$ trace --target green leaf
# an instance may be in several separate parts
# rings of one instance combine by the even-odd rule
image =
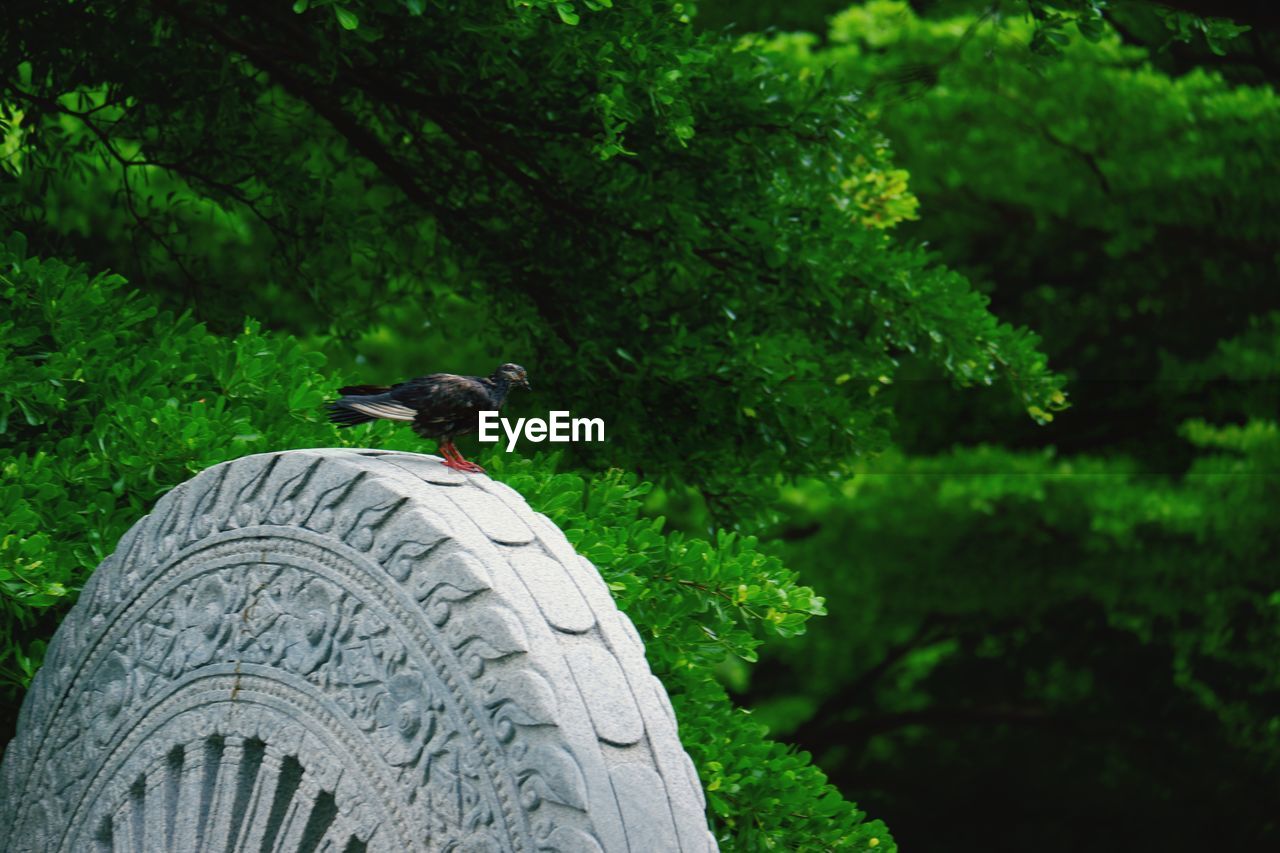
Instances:
[[[572,26],[577,25],[580,19],[579,15],[575,12],[572,4],[565,2],[558,2],[555,7],[560,19],[565,23]]]
[[[355,30],[359,25],[359,20],[356,14],[342,6],[334,6],[337,19],[342,28],[346,30]]]

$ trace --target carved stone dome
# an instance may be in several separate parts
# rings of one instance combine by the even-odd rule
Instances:
[[[435,457],[373,451],[305,450],[247,457],[209,469],[165,496],[96,571],[53,641],[26,700],[1,770],[0,849],[11,851],[327,851],[631,851],[714,851],[696,771],[680,744],[667,693],[649,671],[638,634],[613,601],[593,566],[575,553],[559,529],[502,483],[446,469]]]

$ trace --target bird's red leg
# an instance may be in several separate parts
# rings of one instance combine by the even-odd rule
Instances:
[[[463,470],[458,464],[457,452],[450,439],[441,440],[438,446],[438,450],[440,454],[444,459],[443,464],[447,467]]]
[[[451,439],[440,442],[438,450],[444,458],[444,465],[459,471],[471,473],[479,473],[485,471],[482,467],[463,458]]]

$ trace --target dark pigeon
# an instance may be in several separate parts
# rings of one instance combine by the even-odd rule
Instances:
[[[511,388],[530,388],[526,370],[518,365],[509,363],[501,366],[489,377],[462,376],[444,373],[433,374],[388,386],[348,386],[340,389],[341,398],[327,406],[330,420],[343,428],[380,419],[411,422],[413,430],[423,437],[437,439],[446,466],[468,472],[482,472],[483,468],[463,458],[453,443],[455,437],[476,432],[481,411],[501,409]]]

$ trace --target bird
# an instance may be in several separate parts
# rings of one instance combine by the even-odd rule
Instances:
[[[531,390],[526,369],[514,363],[504,363],[488,377],[435,373],[388,386],[368,385],[345,386],[339,389],[340,398],[326,406],[330,420],[342,428],[382,419],[412,423],[412,428],[420,437],[436,439],[445,466],[464,472],[477,473],[485,471],[481,466],[464,459],[454,444],[455,437],[477,431],[480,412],[500,410],[512,388]]]

